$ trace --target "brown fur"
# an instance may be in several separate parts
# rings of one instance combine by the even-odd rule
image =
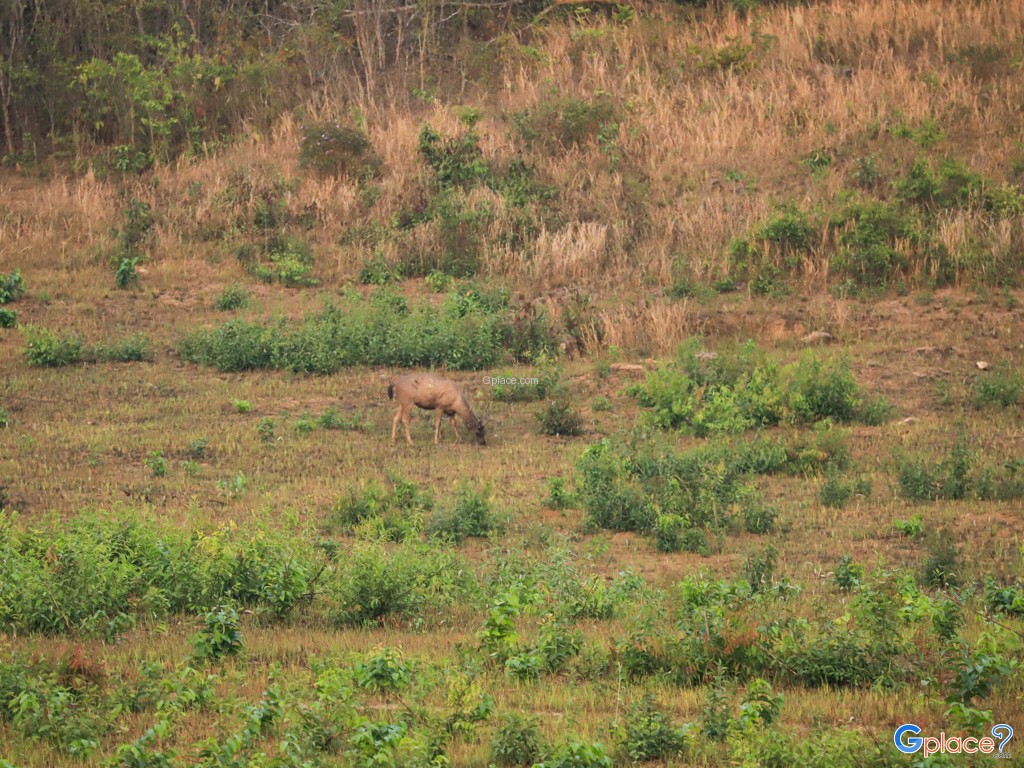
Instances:
[[[448,415],[457,441],[461,440],[456,424],[456,415],[460,416],[474,435],[479,444],[485,445],[484,425],[471,409],[463,389],[455,382],[437,374],[417,373],[397,377],[388,385],[388,398],[397,400],[398,408],[393,420],[392,442],[395,442],[399,420],[404,424],[407,441],[412,444],[409,428],[409,417],[413,406],[435,411],[435,429],[434,442],[438,445],[441,419],[442,415]]]

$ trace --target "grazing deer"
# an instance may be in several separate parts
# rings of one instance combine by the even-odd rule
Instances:
[[[393,380],[388,387],[388,398],[397,400],[398,408],[393,420],[392,442],[395,442],[399,419],[403,423],[408,443],[412,444],[409,428],[409,417],[414,405],[422,409],[435,411],[435,428],[434,443],[438,444],[442,414],[449,416],[457,442],[461,440],[456,424],[456,414],[461,417],[480,445],[486,445],[484,423],[474,414],[461,387],[454,381],[435,374],[418,373],[401,376]]]

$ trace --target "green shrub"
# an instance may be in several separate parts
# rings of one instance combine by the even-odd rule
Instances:
[[[364,690],[374,693],[402,691],[412,683],[413,667],[405,661],[404,655],[399,648],[385,647],[370,654],[353,665],[353,672],[357,685]]]
[[[268,282],[278,282],[290,287],[316,285],[317,281],[310,276],[315,261],[313,253],[308,243],[302,238],[278,235],[270,239],[262,250],[262,257],[257,257],[257,250],[247,245],[239,250],[237,254],[239,259],[250,273],[259,279]]]
[[[924,531],[924,525],[920,514],[916,514],[905,520],[898,520],[893,524],[897,531],[902,535],[909,538],[915,538],[921,535]]]
[[[859,387],[849,370],[849,358],[841,357],[824,361],[811,354],[807,354],[802,357],[793,374],[790,405],[795,415],[801,419],[812,422],[827,419],[840,422],[853,421],[857,415],[862,401]]]
[[[905,272],[913,259],[922,258],[927,237],[912,216],[894,205],[873,201],[854,201],[830,221],[830,225],[838,231],[838,250],[832,261],[832,273],[851,280],[856,284],[868,286],[884,286]],[[946,280],[950,275],[942,274],[939,279]]]
[[[161,477],[166,475],[167,471],[167,462],[163,455],[162,451],[153,451],[148,456],[145,462],[146,466],[151,470],[153,477]]]
[[[540,433],[547,436],[570,437],[580,436],[584,433],[582,416],[578,410],[572,406],[571,401],[566,399],[551,401],[546,408],[535,415],[540,423]]]
[[[856,491],[854,480],[846,479],[836,473],[827,473],[824,481],[819,490],[819,500],[823,506],[834,508],[843,508],[854,495]]]
[[[382,286],[395,282],[400,282],[402,278],[401,264],[392,263],[380,254],[376,254],[364,262],[360,269],[359,280],[361,284]]]
[[[590,141],[596,140],[610,129],[618,127],[619,113],[617,106],[608,94],[596,94],[593,98],[586,100],[569,98],[551,97],[541,100],[535,110],[514,113],[511,117],[514,130],[520,140],[530,147],[567,150]]]
[[[844,555],[837,564],[834,569],[834,580],[840,589],[849,591],[858,586],[863,580],[865,571],[863,566],[854,562],[852,556],[848,555]]]
[[[270,417],[264,417],[258,422],[256,429],[260,441],[265,444],[269,444],[275,442],[275,422]]]
[[[444,364],[451,370],[476,370],[494,365],[502,356],[503,316],[480,304],[468,303],[464,294],[458,302],[453,298],[437,309],[425,303],[412,307],[402,297],[382,292],[367,300],[352,295],[348,312],[330,306],[320,313],[308,316],[296,327],[289,329],[282,320],[265,325],[234,319],[212,329],[194,331],[183,340],[180,350],[184,359],[230,371],[270,368],[325,374],[353,365],[383,365],[401,367],[434,367]]]
[[[455,543],[461,543],[466,537],[485,537],[499,527],[490,507],[490,488],[485,488],[477,492],[465,484],[458,492],[453,508],[446,514],[435,514],[431,519],[427,530],[431,535],[450,540]]]
[[[636,763],[654,761],[664,761],[680,757],[693,743],[692,726],[688,724],[681,726],[674,726],[669,718],[656,707],[654,702],[648,695],[639,703],[633,706],[627,714],[623,725],[617,730],[616,737],[620,749],[631,762]]]
[[[244,646],[238,625],[239,617],[237,610],[229,604],[213,608],[202,617],[203,625],[191,640],[197,658],[203,660],[218,660],[228,655],[237,655]]]
[[[14,301],[26,293],[26,286],[20,270],[16,268],[10,273],[6,275],[0,275],[0,304],[6,304]]]
[[[900,495],[904,498],[914,501],[926,501],[942,499],[958,500],[966,497],[971,487],[970,470],[976,461],[964,441],[958,441],[951,447],[948,459],[937,463],[907,455],[897,456],[897,467]]]
[[[778,368],[764,358],[753,342],[749,342],[736,349],[719,355],[703,352],[699,338],[693,338],[680,347],[672,364],[649,374],[643,384],[632,387],[626,391],[637,398],[641,406],[652,408],[651,422],[662,428],[687,428],[700,437],[717,432],[739,432],[754,426],[769,426],[782,420],[785,408],[784,393],[780,387]]]
[[[240,414],[245,414],[250,412],[252,407],[249,401],[238,399],[233,399],[231,403],[236,412]]]
[[[313,170],[322,175],[344,176],[363,181],[378,175],[381,168],[381,162],[366,134],[362,130],[328,122],[318,122],[302,126],[302,136],[299,155],[300,166]]]
[[[429,609],[438,610],[468,596],[471,584],[466,567],[451,554],[432,546],[413,543],[401,544],[387,550],[379,543],[362,542],[358,544],[347,554],[327,588],[332,618],[336,624],[357,626],[380,623],[386,620],[407,620],[425,617]]]
[[[54,331],[29,325],[21,329],[26,342],[23,352],[26,362],[30,365],[46,367],[60,367],[76,363],[82,360],[83,354],[83,343],[81,337],[67,333],[58,333]]]
[[[545,750],[545,745],[538,728],[539,719],[535,716],[510,713],[503,716],[502,721],[491,742],[490,753],[491,762],[499,766],[532,766],[540,760]]]
[[[927,555],[922,568],[923,574],[923,581],[930,586],[946,588],[958,586],[961,580],[962,570],[959,551],[952,533],[946,529],[942,529],[930,536],[926,540]]]
[[[143,334],[134,334],[109,343],[97,345],[90,350],[90,356],[101,362],[139,362],[151,359],[149,338]]]
[[[654,528],[654,538],[656,549],[660,552],[677,552],[683,548],[683,535],[690,527],[689,521],[685,517],[675,514],[661,514],[656,517]]]
[[[737,278],[751,280],[751,288],[754,292],[769,295],[780,291],[787,275],[796,275],[802,269],[804,260],[811,252],[817,236],[816,227],[805,212],[790,207],[781,211],[765,221],[744,238],[731,241],[729,248],[730,271]]]
[[[138,265],[141,261],[141,257],[135,256],[126,256],[117,260],[114,266],[115,283],[117,288],[122,289],[126,289],[138,283],[139,279]]]
[[[590,743],[573,740],[554,750],[553,754],[542,762],[535,764],[533,768],[611,768],[614,762],[601,744],[596,742]]]
[[[338,500],[333,507],[330,522],[342,532],[347,532],[369,523],[369,529],[375,532],[379,538],[401,541],[409,539],[422,530],[423,516],[433,508],[434,501],[429,493],[421,490],[413,483],[395,479],[391,481],[390,487],[386,488],[374,480],[365,487]]]
[[[488,180],[491,172],[479,146],[479,137],[472,129],[459,137],[444,137],[426,124],[421,129],[418,145],[419,154],[424,161],[434,172],[441,189],[449,189],[455,187],[468,187]]]
[[[248,305],[250,299],[250,295],[247,289],[240,285],[236,284],[232,284],[222,290],[215,302],[215,308],[220,311],[230,311],[243,308]]]
[[[1007,365],[1002,365],[993,370],[975,378],[973,386],[973,397],[976,407],[983,407],[987,405],[993,405],[1005,408],[1013,406],[1019,403],[1024,392],[1024,376],[1012,369]]]
[[[246,607],[265,606],[282,616],[309,590],[305,576],[313,569],[310,559],[288,542],[278,542],[259,529],[245,536],[224,530],[195,536],[133,520],[106,520],[84,515],[59,525],[18,530],[9,517],[0,513],[0,627],[7,631],[94,635],[113,639],[133,623],[136,615],[156,616],[211,610],[214,606],[228,602]]]
[[[17,316],[15,311],[7,309],[0,309],[0,328],[13,328],[17,326]]]
[[[363,431],[367,430],[367,425],[364,415],[360,413],[349,416],[343,415],[333,408],[329,408],[317,418],[317,425],[322,428],[330,430]]]
[[[294,429],[300,434],[308,434],[315,430],[317,422],[313,420],[310,414],[306,413],[294,422]]]
[[[543,503],[546,508],[558,510],[571,508],[576,506],[577,500],[574,494],[566,488],[566,482],[564,478],[556,477],[547,479],[548,495],[546,499]]]

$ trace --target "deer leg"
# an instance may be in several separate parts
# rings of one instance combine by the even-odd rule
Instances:
[[[439,434],[442,415],[442,411],[439,409],[435,409],[435,429],[434,442],[436,446],[439,442]]]
[[[409,428],[409,413],[411,410],[411,404],[407,409],[403,408],[401,412],[402,419],[405,431],[408,444],[411,445],[413,444]]]
[[[392,443],[396,443],[396,436],[398,424],[402,414],[402,408],[400,404],[397,410],[393,419],[393,424],[392,428],[391,439]]]
[[[451,425],[456,437],[456,442],[461,443],[461,438],[459,432],[457,428],[456,418],[455,414],[451,414],[450,419]]]

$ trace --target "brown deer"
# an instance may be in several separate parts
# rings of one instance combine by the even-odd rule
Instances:
[[[457,442],[461,440],[456,424],[456,415],[460,416],[474,435],[478,444],[485,445],[485,430],[483,422],[472,411],[462,388],[455,382],[439,375],[428,373],[416,373],[397,377],[388,385],[388,398],[397,400],[398,408],[393,420],[392,442],[395,442],[399,420],[403,423],[408,443],[412,444],[409,428],[409,417],[414,405],[422,409],[435,411],[435,426],[434,443],[438,444],[442,414],[449,416]]]

